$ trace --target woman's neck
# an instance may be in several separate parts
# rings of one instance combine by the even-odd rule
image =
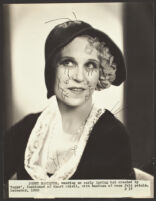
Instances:
[[[69,106],[65,104],[58,100],[57,99],[59,108],[62,118],[62,120],[63,130],[68,133],[72,133],[72,131],[78,129],[87,119],[91,111],[92,107],[92,99],[89,99],[86,103],[77,107],[75,107]]]

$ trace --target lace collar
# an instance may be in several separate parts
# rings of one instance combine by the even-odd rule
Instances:
[[[43,152],[45,144],[45,139],[50,135],[50,139],[55,139],[56,135],[57,135],[62,132],[62,124],[61,115],[58,106],[56,96],[53,96],[50,101],[50,103],[40,115],[29,137],[25,152],[24,166],[29,175],[34,179],[39,180],[62,180],[69,179],[75,172],[77,168],[88,140],[90,134],[95,124],[100,117],[105,111],[105,109],[100,108],[98,105],[94,104],[90,114],[84,127],[84,129],[79,141],[75,154],[73,155],[69,161],[68,161],[62,166],[55,171],[53,175],[49,177],[44,167],[40,165],[40,158],[41,154],[45,154]]]

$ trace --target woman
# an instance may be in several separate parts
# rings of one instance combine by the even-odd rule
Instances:
[[[129,139],[125,127],[107,110],[98,106],[92,102],[92,95],[95,90],[101,90],[107,88],[112,84],[118,86],[125,80],[126,74],[123,57],[121,52],[111,39],[104,33],[95,29],[84,21],[70,21],[57,25],[50,33],[47,38],[45,46],[45,79],[47,90],[47,97],[50,98],[50,103],[42,113],[28,115],[20,122],[11,128],[6,136],[5,143],[5,182],[16,172],[18,179],[56,180],[69,179],[133,179],[135,178],[131,162]]]

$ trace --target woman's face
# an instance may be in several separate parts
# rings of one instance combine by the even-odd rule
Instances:
[[[99,77],[99,69],[100,63],[98,57],[98,52],[95,47],[91,44],[88,38],[84,36],[83,38],[82,36],[74,39],[67,45],[62,49],[56,63],[57,67],[56,68],[56,78],[54,88],[54,92],[57,98],[63,103],[67,105],[76,107],[86,103],[88,101],[92,99],[92,95],[97,85],[97,84]]]

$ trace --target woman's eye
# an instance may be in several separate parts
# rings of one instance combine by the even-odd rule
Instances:
[[[89,62],[89,63],[86,64],[87,68],[90,69],[94,69],[98,67],[97,64]]]
[[[68,67],[73,67],[74,66],[74,62],[69,60],[65,60],[61,62],[61,65]]]

